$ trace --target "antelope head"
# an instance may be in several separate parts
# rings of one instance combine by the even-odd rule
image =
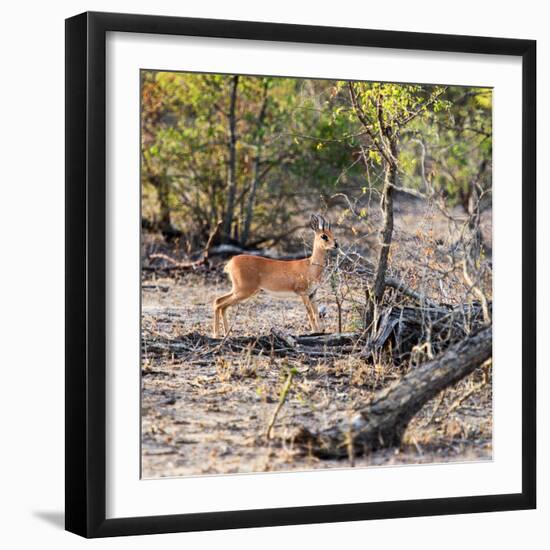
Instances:
[[[338,244],[333,235],[331,228],[331,224],[320,215],[312,214],[310,222],[310,227],[315,231],[314,247],[323,250],[332,250],[338,248]]]

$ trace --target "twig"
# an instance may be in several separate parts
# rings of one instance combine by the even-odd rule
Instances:
[[[291,368],[281,392],[278,404],[274,411],[266,431],[266,438],[268,441],[271,439],[273,427],[276,421],[278,415],[286,400],[286,398],[289,392],[294,375],[297,371],[293,368]]]
[[[428,305],[429,307],[436,308],[441,306],[428,298],[427,296],[412,289],[401,281],[391,277],[387,277],[385,281],[386,286],[393,288],[399,291],[403,294],[413,299],[419,303]]]
[[[491,322],[491,315],[489,309],[488,301],[486,296],[480,288],[475,284],[470,275],[468,271],[467,262],[464,258],[463,265],[463,275],[466,282],[470,287],[472,291],[478,298],[481,302],[484,320],[488,326]]]

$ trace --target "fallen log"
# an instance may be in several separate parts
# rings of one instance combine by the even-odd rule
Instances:
[[[295,347],[298,345],[308,346],[329,347],[341,346],[355,342],[361,337],[361,333],[354,332],[338,333],[321,333],[295,336],[272,327],[271,333],[277,338],[285,342],[290,347]]]
[[[150,265],[142,266],[142,269],[146,271],[177,271],[181,270],[194,269],[205,264],[207,260],[205,255],[197,260],[188,262],[181,262],[163,253],[155,253],[149,255],[149,260],[158,260],[156,259],[164,260],[170,264],[168,265],[154,266]]]
[[[375,352],[382,348],[391,338],[395,355],[402,359],[420,342],[428,342],[434,354],[439,353],[445,349],[451,344],[461,340],[485,326],[482,303],[475,303],[452,306],[442,305],[422,308],[410,306],[396,306],[390,307],[383,311],[377,323],[377,331],[369,343],[370,351]]]
[[[255,353],[274,354],[278,356],[322,358],[350,354],[350,345],[355,344],[360,340],[362,335],[358,333],[291,335],[280,330],[272,329],[270,334],[258,336],[230,336],[219,339],[200,333],[194,332],[179,336],[175,339],[163,337],[158,333],[148,334],[142,339],[143,350],[149,353],[172,354],[176,356],[181,356],[200,349],[213,353],[225,350],[236,351],[248,350]]]
[[[246,248],[233,244],[222,244],[211,248],[210,252],[210,256],[214,256],[231,257],[237,255],[243,254],[281,260],[293,260],[305,258],[309,256],[303,252],[295,253],[294,254],[278,255],[274,254],[267,250],[261,249]]]
[[[312,431],[305,427],[300,427],[285,439],[285,443],[292,442],[294,448],[321,458],[340,458],[360,456],[378,449],[399,446],[408,424],[424,405],[444,389],[470,374],[479,366],[492,356],[492,327],[487,327],[473,335],[451,346],[437,358],[421,365],[407,374],[400,380],[384,390],[377,393],[372,400],[349,421],[343,421],[338,425],[319,431]]]
[[[146,271],[175,271],[192,269],[192,270],[204,265],[208,265],[209,260],[214,243],[220,231],[222,221],[220,220],[211,232],[204,248],[201,253],[199,258],[193,261],[185,262],[178,261],[164,253],[154,253],[149,255],[149,259],[152,260],[159,259],[167,261],[169,265],[158,266],[146,265],[142,266],[142,269]]]

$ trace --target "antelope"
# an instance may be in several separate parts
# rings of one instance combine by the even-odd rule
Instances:
[[[331,225],[321,216],[313,214],[310,221],[310,226],[315,233],[311,256],[300,260],[278,260],[250,255],[239,255],[232,258],[223,269],[231,278],[232,286],[231,292],[216,298],[213,304],[214,312],[213,334],[215,338],[219,338],[220,318],[223,322],[224,333],[228,334],[229,328],[225,312],[229,307],[244,301],[258,293],[262,290],[276,296],[296,296],[302,299],[313,332],[322,332],[323,328],[319,318],[318,308],[313,300],[321,279],[325,265],[325,255],[327,250],[338,249],[338,244],[331,230]]]

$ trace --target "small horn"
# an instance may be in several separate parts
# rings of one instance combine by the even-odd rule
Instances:
[[[315,231],[317,231],[319,228],[319,221],[318,217],[314,214],[311,215],[310,223],[310,227]]]

